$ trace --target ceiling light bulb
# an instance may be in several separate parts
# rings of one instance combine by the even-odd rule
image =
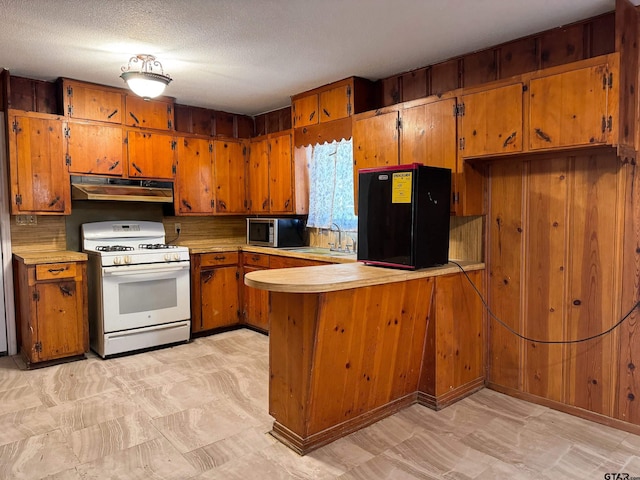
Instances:
[[[162,94],[165,88],[172,80],[169,75],[164,74],[161,63],[156,60],[154,56],[141,54],[130,59],[128,65],[122,68],[121,78],[125,81],[131,90],[145,100],[149,100]],[[139,70],[132,70],[136,64],[140,64]],[[154,68],[161,73],[153,72]]]

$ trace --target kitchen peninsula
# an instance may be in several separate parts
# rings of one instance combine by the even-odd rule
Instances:
[[[275,419],[272,435],[300,454],[304,454],[383,418],[416,402],[438,410],[484,386],[482,303],[457,265],[451,264],[409,272],[369,266],[357,262],[332,265],[251,272],[244,277],[246,285],[270,292],[270,357],[269,412]],[[463,262],[462,267],[482,292],[484,263]]]

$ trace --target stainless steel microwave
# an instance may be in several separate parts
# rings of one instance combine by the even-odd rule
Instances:
[[[257,246],[278,247],[295,247],[304,245],[304,230],[305,226],[304,221],[299,219],[267,218],[247,218],[247,244]]]

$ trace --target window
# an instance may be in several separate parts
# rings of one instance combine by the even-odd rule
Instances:
[[[310,181],[309,190],[309,214],[307,222],[307,227],[324,228],[330,228],[334,222],[344,231],[357,231],[357,218],[354,214],[353,156],[352,139],[336,142],[314,145],[309,166],[309,177]]]

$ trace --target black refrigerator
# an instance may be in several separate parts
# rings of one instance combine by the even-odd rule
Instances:
[[[417,163],[413,164],[364,169],[359,171],[358,200],[358,260],[367,264],[407,269],[417,269],[446,264],[448,260],[451,186],[451,169],[426,166]]]

